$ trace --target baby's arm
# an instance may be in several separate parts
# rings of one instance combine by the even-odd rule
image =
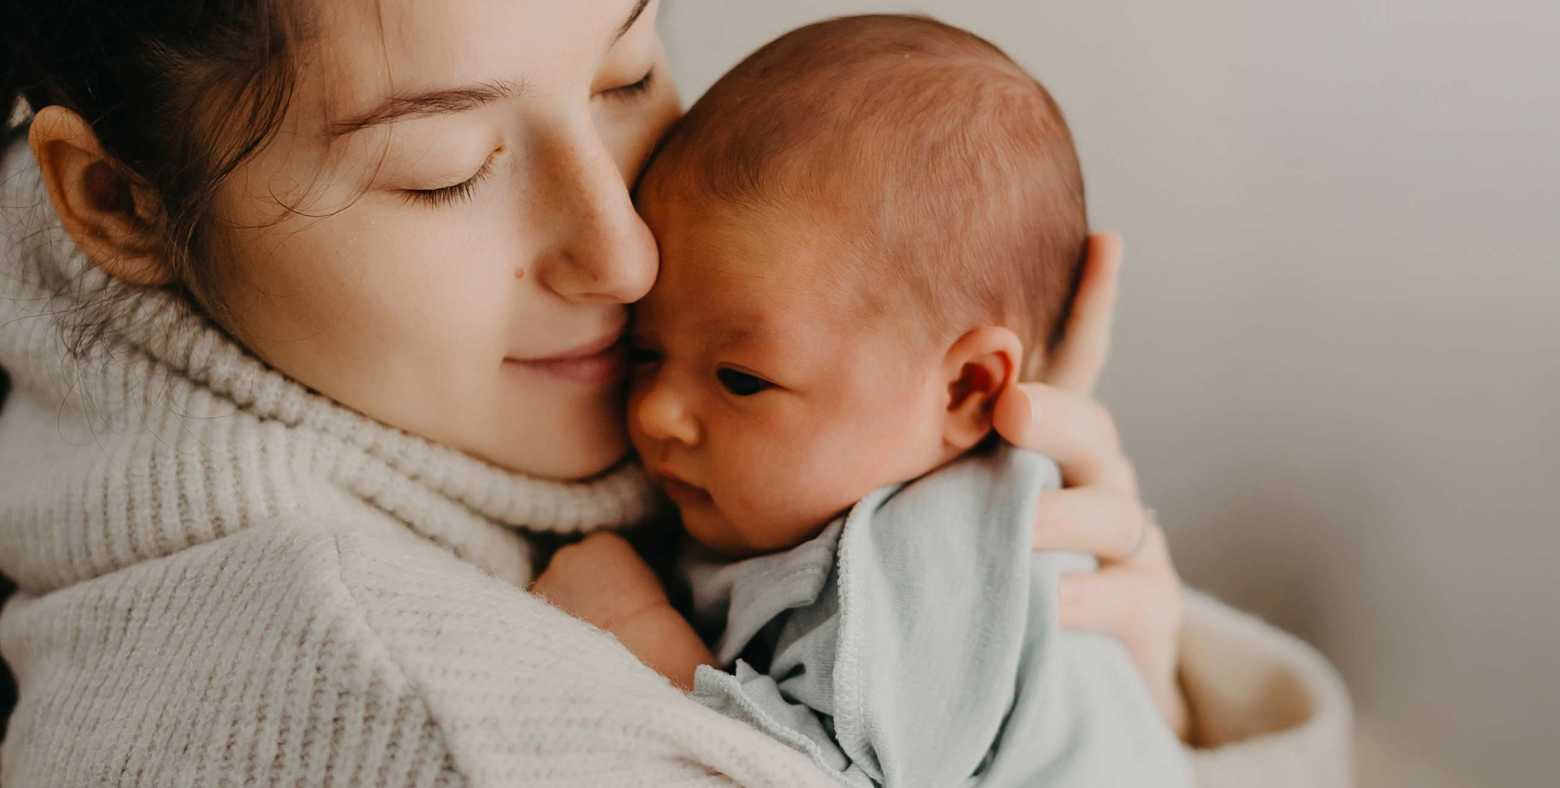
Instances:
[[[557,607],[614,635],[632,654],[684,690],[692,689],[694,673],[699,664],[714,664],[713,656],[689,623],[673,607],[653,571],[626,540],[614,533],[600,532],[559,550],[531,589]]]

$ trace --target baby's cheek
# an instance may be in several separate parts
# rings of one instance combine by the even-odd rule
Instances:
[[[793,528],[814,529],[822,527],[876,487],[859,465],[860,459],[849,451],[812,453],[796,466],[800,470],[786,485],[786,489],[780,490],[777,483],[775,496],[780,499],[779,505],[789,510],[789,520]]]
[[[790,546],[805,540],[814,529],[828,523],[837,509],[838,491],[828,486],[830,462],[810,454],[771,444],[768,451],[756,452],[743,467],[729,466],[724,472],[741,477],[740,481],[732,485],[728,515],[746,534],[746,540],[756,548],[772,549]]]
[[[776,522],[782,522],[795,516],[794,508],[798,502],[805,499],[806,483],[798,477],[802,474],[789,475],[784,472],[789,465],[782,459],[776,458],[769,461],[759,460],[743,474],[741,482],[737,485],[735,503],[745,521],[771,529]]]
[[[835,433],[837,439],[818,447],[808,468],[813,488],[811,495],[816,507],[834,512],[852,505],[879,487],[903,480],[897,477],[904,462],[903,447],[868,430],[853,430]]]

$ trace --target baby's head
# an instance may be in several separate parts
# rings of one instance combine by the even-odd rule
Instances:
[[[787,34],[756,52],[715,84],[664,142],[638,188],[640,207],[660,243],[662,262],[658,283],[636,309],[632,338],[637,350],[629,429],[645,464],[679,506],[689,533],[713,549],[735,555],[767,552],[799,544],[875,487],[920,476],[979,444],[990,433],[992,404],[1005,385],[1038,374],[1060,333],[1077,279],[1087,233],[1082,179],[1069,131],[1049,93],[997,48],[971,34],[922,17],[868,16],[825,21]]]

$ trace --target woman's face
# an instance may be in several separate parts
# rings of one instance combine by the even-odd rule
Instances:
[[[364,414],[519,472],[560,479],[587,477],[614,464],[626,451],[622,407],[624,306],[645,294],[657,276],[657,245],[631,204],[629,190],[656,140],[680,112],[654,22],[660,0],[443,0],[435,4],[408,0],[318,1],[318,27],[301,57],[299,85],[278,138],[239,169],[220,194],[223,294],[233,314],[228,328],[267,362],[300,382]]]

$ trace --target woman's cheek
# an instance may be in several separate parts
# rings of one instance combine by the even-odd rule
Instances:
[[[682,109],[665,56],[661,52],[656,65],[656,80],[650,94],[642,99],[642,105],[632,111],[604,117],[598,120],[598,125],[630,187],[636,183],[656,145],[682,114]]]

